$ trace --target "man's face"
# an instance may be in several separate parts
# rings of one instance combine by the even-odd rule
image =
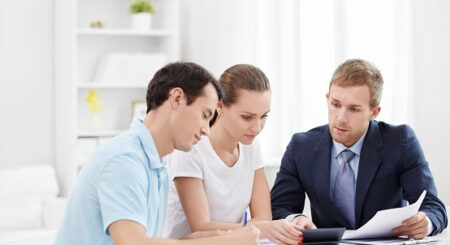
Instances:
[[[247,145],[252,143],[255,138],[263,129],[266,121],[268,112],[270,111],[271,97],[271,92],[267,91],[261,92],[244,90],[239,88],[237,101],[228,107],[222,105],[222,110],[221,119],[223,123],[223,126],[228,133],[230,135],[235,139],[240,142]]]
[[[203,94],[196,98],[192,104],[188,105],[187,106],[185,98],[183,104],[177,112],[173,122],[174,141],[175,149],[183,151],[190,151],[194,145],[200,140],[202,135],[207,135],[209,132],[209,123],[215,111],[218,100],[218,95],[213,85],[210,83],[204,87]]]
[[[372,109],[370,107],[370,94],[368,85],[343,87],[332,83],[329,93],[325,96],[327,97],[328,112],[329,128],[331,136],[336,142],[341,143],[348,147],[352,146],[365,133],[368,128],[370,120],[375,119],[380,111],[380,106],[377,106]]]

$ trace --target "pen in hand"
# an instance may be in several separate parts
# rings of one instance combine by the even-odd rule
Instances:
[[[247,222],[247,210],[245,210],[244,215],[244,226],[246,226]]]

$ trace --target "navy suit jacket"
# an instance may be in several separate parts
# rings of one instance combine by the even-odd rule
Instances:
[[[444,204],[437,198],[437,191],[429,168],[420,145],[412,129],[406,125],[394,126],[383,122],[371,121],[361,151],[356,187],[355,202],[355,227],[359,228],[372,218],[380,210],[405,206],[407,200],[410,204],[416,202],[423,190],[428,190],[420,210],[426,213],[434,226],[433,235],[442,231],[447,225],[447,217]],[[281,165],[271,192],[272,211],[274,219],[284,218],[291,214],[303,212],[305,196],[307,193],[311,204],[312,220],[317,227],[351,227],[336,208],[330,197],[330,169],[332,141],[328,125],[324,125],[313,129],[307,132],[294,134],[283,157]]]

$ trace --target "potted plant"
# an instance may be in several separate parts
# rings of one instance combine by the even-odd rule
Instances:
[[[131,24],[133,29],[138,30],[149,30],[151,27],[152,14],[154,14],[154,8],[152,4],[147,0],[135,0],[130,7],[131,17]]]

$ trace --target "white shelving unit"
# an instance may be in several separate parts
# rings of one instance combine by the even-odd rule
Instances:
[[[179,0],[151,0],[155,7],[155,13],[152,23],[152,29],[145,31],[137,31],[130,28],[130,18],[128,10],[132,0],[55,0],[55,7],[55,129],[55,152],[56,170],[61,186],[61,193],[64,197],[69,193],[80,168],[86,159],[86,154],[90,154],[97,145],[107,138],[112,137],[128,129],[132,116],[132,105],[134,101],[144,100],[148,83],[153,75],[152,73],[161,67],[149,67],[148,77],[136,79],[129,81],[118,79],[114,81],[97,80],[96,73],[105,57],[116,54],[137,55],[143,54],[147,55],[152,54],[164,57],[170,62],[179,60]],[[99,99],[102,109],[100,113],[101,126],[94,130],[90,124],[92,115],[86,101],[87,94],[94,89],[99,95]],[[101,20],[105,23],[103,28],[91,28],[90,23],[95,20]]]
[[[112,137],[117,135],[127,130],[128,129],[121,129],[123,130],[118,129],[116,130],[84,130],[78,131],[77,137],[80,138],[89,138],[108,137]]]
[[[146,37],[144,36],[157,37],[157,36],[164,37],[168,37],[173,36],[173,32],[166,29],[157,29],[146,31],[139,31],[127,29],[106,29],[108,28],[103,29],[83,28],[79,28],[77,31],[78,35],[86,35],[86,36],[90,35],[94,36],[96,35],[101,36],[99,35],[121,36],[139,36]]]
[[[105,83],[97,82],[93,81],[95,82],[82,82],[77,84],[78,89],[147,89],[147,85],[131,85],[123,84]]]

